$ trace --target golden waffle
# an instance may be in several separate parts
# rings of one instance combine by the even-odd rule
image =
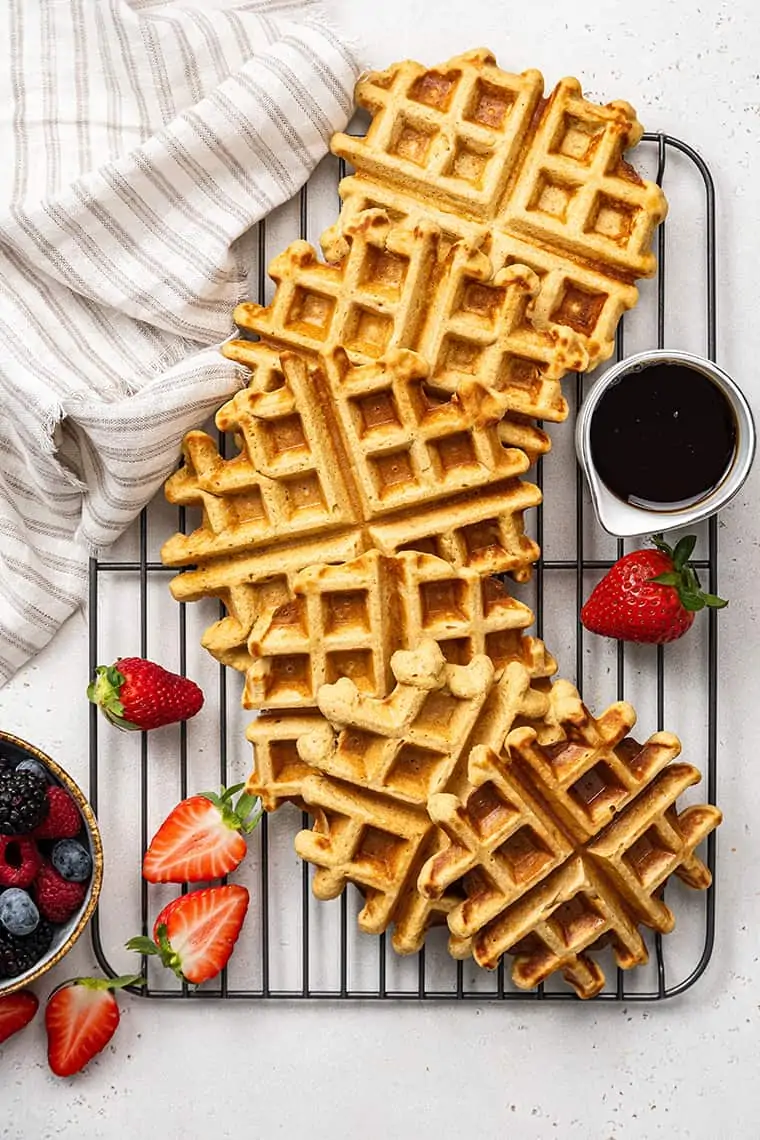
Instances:
[[[596,721],[578,698],[577,690],[561,679],[552,688],[551,712],[563,731],[561,741],[541,745],[533,728],[517,728],[508,735],[509,759],[474,749],[468,764],[468,785],[462,797],[438,796],[428,802],[431,816],[449,837],[451,844],[423,869],[418,885],[424,894],[436,897],[467,875],[466,898],[452,919],[451,928],[456,935],[471,937],[499,912],[507,908],[535,881],[531,875],[542,877],[558,863],[550,863],[549,854],[568,856],[574,847],[597,833],[680,752],[677,739],[669,734],[657,734],[642,748],[626,735],[635,723],[635,713],[627,702],[616,702]]]
[[[709,805],[695,805],[677,814],[674,805],[676,797],[701,779],[700,773],[689,764],[674,764],[661,774],[649,790],[607,828],[603,834],[588,847],[589,854],[625,898],[633,911],[647,926],[662,933],[670,932],[675,924],[675,918],[658,893],[658,889],[672,873],[694,889],[707,889],[711,880],[709,869],[694,854],[695,849],[717,825],[721,818],[718,809]]]
[[[506,951],[516,954],[512,975],[516,984],[530,988],[559,969],[582,997],[592,996],[604,986],[604,973],[582,953],[606,934],[623,969],[646,961],[646,948],[635,926],[640,921],[662,932],[672,929],[674,917],[653,892],[674,872],[695,888],[709,886],[709,872],[693,854],[695,847],[721,820],[714,807],[689,808],[678,818],[672,805],[677,795],[701,777],[690,765],[671,763],[681,749],[676,736],[658,732],[641,747],[627,735],[636,718],[631,706],[619,701],[595,721],[568,682],[558,681],[552,688],[551,714],[564,733],[563,741],[540,743],[533,728],[517,727],[507,737],[505,754],[477,747],[469,755],[467,786],[462,795],[438,794],[429,799],[429,813],[449,840],[422,868],[417,885],[424,896],[438,899],[456,884],[465,897],[450,909],[447,922],[458,944],[466,939],[478,964],[493,969]]]
[[[304,806],[301,793],[303,780],[314,771],[299,756],[297,745],[299,738],[322,730],[324,719],[317,710],[273,714],[266,711],[251,723],[246,734],[253,747],[253,769],[247,783],[247,791],[259,797],[265,810],[274,811],[285,801]],[[451,664],[468,664],[476,655],[475,650],[484,639],[493,656],[497,676],[512,660],[521,665],[526,671],[535,692],[548,692],[549,679],[557,670],[556,662],[540,640],[524,635],[518,627],[486,632],[493,619],[493,606],[509,600],[493,579],[485,579],[481,596],[486,604],[492,589],[494,593],[481,627],[477,594],[471,598],[475,613],[467,619],[471,624],[465,637],[455,639],[454,648],[436,631],[437,605],[433,606],[433,620],[421,620],[418,630],[415,624],[407,625],[406,646],[415,648],[427,637],[438,635],[439,648]],[[455,579],[447,577],[453,573],[449,567],[445,578],[428,580],[447,587]],[[417,604],[413,595],[406,602],[413,612]],[[320,653],[319,644],[312,642],[311,653]],[[437,573],[447,564],[432,566]],[[543,728],[545,738],[552,730]],[[422,556],[423,563],[428,562],[429,556]],[[389,682],[387,692],[394,686]]]
[[[447,665],[436,643],[424,640],[420,652],[395,654],[392,665],[398,683],[391,696],[381,700],[365,696],[347,679],[319,690],[319,710],[338,730],[336,736],[326,724],[294,742],[297,753],[314,774],[298,773],[302,798],[315,817],[314,828],[297,835],[296,852],[317,866],[313,887],[318,898],[334,898],[349,881],[357,884],[366,899],[358,921],[362,931],[378,932],[395,923],[393,945],[401,954],[419,949],[428,927],[445,915],[451,932],[450,950],[456,958],[472,953],[477,963],[493,969],[506,951],[514,954],[513,975],[517,985],[532,987],[559,969],[582,997],[593,996],[604,984],[604,973],[584,952],[610,942],[621,968],[646,962],[646,948],[637,928],[640,921],[664,932],[673,920],[654,892],[675,871],[694,887],[708,886],[709,874],[693,853],[695,846],[720,821],[720,813],[712,807],[690,808],[678,817],[674,798],[700,774],[688,765],[670,763],[681,749],[676,736],[656,733],[642,747],[626,735],[636,719],[631,706],[620,701],[595,720],[569,682],[535,683],[521,663],[509,662],[498,681],[487,657],[476,657],[467,667]]]
[[[439,227],[422,217],[410,228],[391,224],[386,213],[377,209],[364,211],[340,227],[340,240],[331,247],[335,263],[321,263],[314,248],[303,241],[293,243],[268,266],[277,288],[270,307],[244,302],[232,314],[240,328],[269,342],[322,355],[334,398],[340,398],[342,376],[332,362],[336,348],[345,349],[354,364],[368,363],[392,348],[414,349],[430,365],[430,384],[449,393],[474,379],[503,393],[504,440],[534,456],[548,447],[545,435],[524,420],[531,418],[559,422],[568,416],[558,379],[570,368],[584,369],[588,357],[575,332],[527,316],[541,286],[537,274],[523,266],[508,266],[495,273],[482,245],[483,239],[461,241],[441,256]],[[240,361],[240,342],[232,341],[222,351]]]
[[[451,908],[452,898],[426,899],[416,890],[416,879],[425,860],[437,843],[437,830],[427,813],[427,799],[438,791],[456,785],[474,728],[498,748],[517,718],[539,723],[548,714],[549,698],[543,688],[533,687],[526,667],[512,661],[495,682],[493,664],[486,656],[477,656],[467,666],[449,665],[435,642],[425,639],[418,650],[395,653],[391,665],[397,684],[388,698],[366,697],[346,678],[319,691],[319,707],[326,719],[340,728],[336,735],[326,722],[319,731],[298,741],[298,754],[314,770],[302,780],[301,795],[316,819],[313,829],[296,835],[296,852],[317,866],[312,886],[318,898],[334,898],[349,881],[357,884],[366,899],[358,920],[361,930],[377,933],[394,924],[393,946],[400,953],[414,953],[423,942],[427,928]]]
[[[648,952],[637,926],[595,867],[580,855],[575,855],[511,908],[478,939],[478,964],[495,965],[503,951],[499,948],[507,941],[513,954],[512,980],[520,988],[531,989],[545,981],[555,972],[559,972],[583,1000],[593,997],[604,988],[605,978],[601,966],[584,951],[610,944],[617,964],[623,970],[647,963]],[[484,958],[482,945],[491,936],[496,941],[491,958]]]
[[[341,231],[369,207],[380,207],[393,220],[415,226],[422,217],[438,226],[447,243],[464,239],[477,248],[485,238],[494,273],[514,263],[532,268],[541,278],[541,292],[530,313],[537,326],[575,331],[587,353],[589,370],[612,354],[618,318],[637,301],[636,277],[651,276],[656,266],[650,248],[654,230],[666,215],[667,203],[659,187],[642,180],[622,156],[641,139],[642,129],[630,104],[619,100],[602,107],[584,99],[577,79],[566,78],[544,99],[542,75],[534,69],[517,75],[499,69],[491,52],[480,48],[430,69],[409,60],[364,77],[356,88],[356,100],[373,117],[366,136],[334,135],[332,151],[351,162],[357,173],[341,183],[342,219],[323,239],[328,256],[339,247]]]
[[[391,686],[390,659],[395,649],[415,647],[425,635],[438,641],[449,663],[466,664],[476,655],[486,653],[500,670],[508,660],[529,658],[534,640],[522,636],[522,631],[534,621],[531,609],[511,597],[496,579],[482,576],[470,568],[454,569],[451,565],[431,555],[409,551],[390,557],[373,550],[348,563],[310,566],[292,578],[293,599],[280,607],[264,611],[255,623],[248,641],[249,658],[243,702],[245,708],[315,708],[318,688],[343,676],[351,678],[359,690],[375,696],[385,696]]]
[[[358,922],[362,930],[376,932],[394,923],[393,946],[400,953],[414,953],[423,942],[427,928],[456,903],[454,894],[425,899],[415,887],[422,864],[446,841],[428,815],[427,799],[438,791],[457,788],[466,776],[463,767],[474,740],[498,750],[514,724],[532,724],[546,744],[560,738],[561,730],[552,719],[550,691],[540,675],[548,672],[537,664],[537,680],[519,660],[508,663],[497,681],[490,659],[476,656],[467,666],[448,665],[436,643],[424,639],[418,651],[395,653],[391,666],[398,683],[390,696],[381,700],[362,695],[348,678],[319,690],[319,708],[331,725],[344,726],[335,736],[326,724],[315,736],[297,741],[300,757],[315,770],[301,784],[302,797],[316,818],[314,828],[296,837],[296,851],[317,866],[313,887],[318,897],[334,897],[347,882],[356,882],[366,897]],[[458,953],[466,953],[466,943],[456,947]],[[366,838],[374,855],[367,856]]]
[[[678,814],[673,804],[678,794],[702,778],[697,769],[679,762],[662,771],[650,788],[623,813],[599,839],[483,929],[474,940],[473,953],[478,964],[492,968],[507,949],[515,955],[512,976],[518,986],[531,989],[559,969],[581,997],[592,997],[603,988],[605,979],[600,967],[584,952],[609,940],[619,967],[626,969],[646,962],[648,954],[635,926],[640,922],[663,934],[671,931],[676,919],[655,892],[672,872],[693,888],[706,889],[712,880],[708,869],[694,854],[695,846],[721,823],[719,809],[708,805],[693,806]]]
[[[300,759],[297,748],[298,740],[321,730],[325,722],[317,709],[299,713],[282,714],[262,713],[246,729],[246,735],[253,747],[253,768],[246,785],[246,792],[258,796],[265,811],[272,812],[288,801],[304,807],[301,794],[303,781],[313,770]]]
[[[254,370],[251,384],[220,409],[216,425],[235,439],[237,454],[225,459],[209,435],[191,431],[184,440],[185,465],[166,482],[168,501],[202,509],[201,525],[189,535],[175,534],[164,545],[161,556],[168,566],[194,566],[171,582],[173,597],[184,602],[210,596],[222,599],[230,616],[208,630],[202,642],[219,659],[240,668],[247,667],[247,641],[257,617],[292,601],[295,576],[310,565],[348,561],[371,549],[390,555],[409,549],[443,558],[456,569],[470,569],[481,575],[504,572],[524,581],[540,551],[524,533],[523,511],[541,501],[538,489],[517,477],[529,466],[524,452],[502,446],[498,423],[503,407],[503,397],[472,382],[452,398],[438,398],[425,386],[426,366],[415,353],[399,351],[371,365],[353,368],[341,357],[342,397],[332,399],[322,371],[297,352],[279,353],[263,344],[242,341],[236,356]]]

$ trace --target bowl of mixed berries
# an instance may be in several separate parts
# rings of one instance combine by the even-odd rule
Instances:
[[[31,984],[59,962],[77,941],[95,910],[102,885],[102,845],[96,820],[88,801],[70,776],[45,754],[15,736],[0,731],[0,996]]]

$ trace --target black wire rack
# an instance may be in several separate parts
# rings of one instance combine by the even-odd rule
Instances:
[[[157,999],[383,999],[535,1002],[576,999],[571,991],[548,984],[528,993],[513,988],[503,961],[493,974],[445,957],[445,941],[429,943],[414,959],[396,959],[384,935],[371,939],[356,932],[354,898],[345,891],[335,903],[313,906],[308,865],[290,866],[285,844],[299,825],[309,826],[308,817],[285,807],[273,817],[264,817],[253,837],[247,866],[256,918],[239,966],[239,950],[216,984],[198,989],[153,974],[147,961],[149,984],[138,993]],[[575,683],[582,689],[598,671],[607,673],[613,700],[629,694],[631,669],[651,694],[651,718],[659,731],[680,705],[684,691],[698,692],[703,719],[700,747],[691,751],[690,722],[680,732],[689,753],[706,774],[706,799],[717,801],[717,616],[712,608],[702,615],[702,634],[692,641],[691,657],[671,660],[672,647],[657,646],[649,657],[631,661],[637,650],[618,643],[603,665],[588,662],[590,641],[575,615],[570,658],[559,655],[566,676],[574,658]],[[693,148],[676,138],[661,133],[644,135],[639,152],[656,167],[656,182],[668,181],[671,217],[657,232],[658,273],[638,307],[650,310],[646,347],[666,347],[666,329],[686,286],[680,274],[669,287],[668,229],[680,215],[667,178],[674,162],[690,184],[687,227],[697,245],[690,257],[690,294],[696,277],[705,298],[694,324],[701,343],[692,347],[716,360],[716,249],[714,184],[708,166]],[[135,616],[134,649],[149,656],[156,609],[175,627],[178,672],[186,672],[192,639],[185,605],[173,603],[166,587],[168,570],[148,549],[153,505],[142,512],[130,554],[90,560],[89,635],[91,672],[104,655],[101,637],[104,583],[119,579],[119,610]],[[580,470],[567,446],[564,457],[553,452],[538,467],[536,480],[543,489],[549,465],[561,464],[560,477],[576,501],[569,556],[546,555],[537,564],[531,589],[538,637],[544,636],[547,604],[559,589],[576,616],[590,585],[625,551],[623,541],[609,540],[602,556],[596,556],[601,538]],[[684,892],[678,904],[679,927],[686,917],[675,966],[670,963],[670,945],[677,935],[650,937],[651,963],[627,974],[610,965],[607,985],[595,1001],[657,1001],[685,992],[702,976],[711,957],[715,935],[715,885],[702,894]],[[140,859],[151,836],[150,814],[156,770],[151,736],[138,736],[136,815],[126,825],[139,832],[139,847],[127,872],[135,892],[108,918],[102,904],[90,927],[94,950],[102,969],[111,976],[120,972],[111,963],[132,930],[120,930],[120,911],[132,910],[146,934],[161,902],[140,875]],[[226,786],[231,780],[230,753],[239,749],[232,722],[239,714],[237,675],[214,663],[218,724],[215,729],[216,778]],[[96,813],[114,776],[108,753],[114,734],[100,726],[95,706],[91,707],[89,753],[90,798]],[[188,725],[181,724],[161,765],[172,768],[178,799],[199,789],[190,786]],[[701,527],[695,565],[707,577],[710,592],[718,593],[718,520],[714,517]],[[266,298],[267,221],[258,225],[255,283],[261,303]],[[298,201],[298,235],[306,238],[310,227],[310,186],[305,186]],[[543,506],[534,513],[533,529],[542,551],[553,530]],[[279,863],[288,863],[291,880],[287,901],[279,897],[274,879]],[[578,375],[568,395],[577,415],[588,380]],[[619,322],[615,358],[626,355],[627,322]],[[714,832],[706,842],[706,864],[715,875],[716,843]],[[187,526],[182,508],[160,537]],[[344,164],[328,159],[331,179],[345,175]],[[286,951],[292,967],[287,977],[277,968]],[[295,921],[290,936],[281,933],[285,913]],[[158,602],[148,600],[155,580],[163,590]],[[110,829],[101,817],[108,866]],[[116,872],[124,889],[121,860]],[[697,211],[701,221],[692,225],[691,213]]]

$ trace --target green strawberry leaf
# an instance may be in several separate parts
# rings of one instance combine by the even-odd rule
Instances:
[[[257,802],[257,797],[245,792],[239,799],[235,807],[236,813],[242,820],[246,820],[252,810]]]
[[[728,603],[715,595],[707,593],[702,590],[698,574],[688,560],[696,546],[696,536],[690,535],[681,538],[672,553],[673,569],[647,580],[661,585],[673,587],[677,590],[680,602],[684,609],[690,612],[697,612],[706,607],[715,608],[724,608]],[[652,538],[656,546],[664,552],[670,553],[660,534]]]
[[[672,556],[675,570],[680,571],[685,567],[694,550],[697,540],[695,535],[688,535],[681,538],[676,546]]]
[[[646,580],[658,584],[678,587],[682,582],[682,575],[675,571],[668,571]]]
[[[701,594],[684,591],[679,591],[679,599],[684,609],[690,612],[697,612],[701,610],[705,607],[705,601]]]
[[[159,948],[152,939],[145,936],[137,936],[128,940],[126,944],[126,948],[141,954],[148,955],[156,955],[160,954]]]
[[[219,811],[225,825],[234,830],[239,830],[246,834],[250,834],[257,825],[261,817],[260,811],[251,819],[247,818],[258,802],[258,797],[244,791],[235,804],[232,798],[246,787],[244,783],[239,783],[226,789],[222,788],[221,795],[211,792],[203,792],[197,793],[213,804]]]
[[[251,834],[258,825],[264,813],[262,808],[258,812],[242,825],[242,831],[246,834]]]
[[[700,592],[699,582],[696,574],[692,566],[687,565],[682,569],[683,585],[687,592]]]
[[[122,989],[130,986],[143,987],[147,984],[147,980],[140,974],[135,975],[123,975],[108,979],[108,989]]]
[[[707,607],[719,609],[724,608],[729,604],[727,600],[721,598],[715,595],[703,592],[701,595]]]

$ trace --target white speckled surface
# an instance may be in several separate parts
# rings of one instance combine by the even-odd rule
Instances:
[[[447,1007],[272,1004],[180,1008],[125,999],[123,1022],[113,1046],[81,1079],[61,1083],[47,1073],[42,1020],[0,1049],[0,1138],[115,1137],[145,1133],[173,1137],[396,1137],[476,1134],[483,1140],[510,1135],[523,1139],[755,1138],[759,1130],[760,937],[756,921],[759,793],[750,709],[758,691],[753,672],[758,617],[755,578],[760,540],[758,470],[723,519],[721,585],[733,604],[720,616],[723,687],[719,799],[728,819],[721,830],[717,949],[709,972],[684,999],[651,1007],[580,1006]],[[719,191],[719,360],[743,385],[757,410],[760,386],[753,372],[759,343],[756,304],[757,189],[760,179],[760,25],[754,0],[695,4],[686,0],[640,0],[633,6],[602,0],[593,5],[535,0],[523,9],[489,0],[385,0],[381,5],[335,0],[336,15],[367,45],[370,63],[380,66],[409,54],[433,63],[467,47],[488,44],[507,68],[540,67],[549,80],[576,73],[594,99],[628,98],[648,128],[667,130],[693,143],[712,165]],[[47,749],[86,785],[87,708],[82,696],[87,667],[85,621],[80,616],[0,694],[1,725]],[[93,968],[86,939],[55,977]]]

